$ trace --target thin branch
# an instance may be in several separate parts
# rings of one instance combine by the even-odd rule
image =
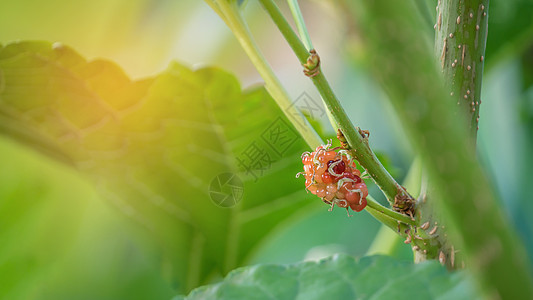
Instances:
[[[392,228],[392,229],[396,229],[398,226],[397,220],[398,221],[405,224],[416,226],[417,225],[416,221],[407,216],[403,214],[398,213],[387,208],[383,206],[373,199],[372,197],[368,196],[367,199],[367,206],[370,210],[369,211],[376,219],[385,224],[390,224],[390,220],[394,222]]]
[[[311,39],[306,26],[298,3],[298,0],[287,0],[290,9],[298,30],[300,38],[301,38],[307,50],[309,50],[313,49],[313,45],[312,44]]]
[[[279,81],[277,77],[261,52],[254,39],[247,25],[243,19],[239,9],[235,5],[223,0],[215,1],[221,13],[223,14],[224,20],[237,38],[242,47],[247,54],[265,82],[265,87],[289,120],[311,148],[315,148],[324,143],[305,117],[293,104],[290,97]],[[209,4],[210,0],[206,0]]]
[[[316,69],[310,77],[321,95],[328,109],[353,150],[351,154],[367,171],[386,196],[391,204],[394,202],[395,197],[399,194],[412,200],[412,198],[403,187],[396,182],[383,166],[368,145],[368,139],[362,135],[354,128],[323,73],[320,68],[319,64],[316,64]],[[303,65],[307,64],[310,54],[305,47],[282,14],[276,4],[271,0],[259,0],[279,29],[302,64]]]
[[[225,16],[224,15],[220,9],[217,3],[213,0],[205,0],[205,1],[211,8],[214,12],[218,14],[221,19],[226,23],[228,23]]]

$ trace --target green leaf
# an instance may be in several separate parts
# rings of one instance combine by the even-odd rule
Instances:
[[[209,68],[194,71],[175,63],[158,76],[132,82],[120,68],[110,62],[99,60],[88,62],[67,46],[42,42],[24,42],[6,46],[0,50],[0,110],[7,117],[1,120],[0,127],[6,135],[45,153],[54,153],[53,157],[64,157],[91,180],[106,199],[131,219],[138,223],[139,233],[150,243],[158,243],[163,254],[161,263],[178,291],[187,291],[246,263],[259,243],[279,224],[290,217],[296,210],[304,209],[312,203],[294,174],[301,169],[300,155],[307,147],[263,88],[243,92],[234,76],[217,69]],[[235,207],[219,207],[211,199],[211,187],[217,176],[226,173],[236,174],[243,183],[243,198]],[[23,128],[24,135],[32,138],[23,139],[11,129]]]
[[[47,164],[35,157],[31,151],[24,151],[0,137],[0,151],[2,158],[0,173],[0,237],[2,243],[0,250],[0,299],[33,299],[43,278],[50,276],[50,271],[66,254],[75,242],[81,221],[80,215],[87,210],[88,199],[87,194],[82,194],[74,201],[63,201],[83,188],[82,180],[71,180],[62,189],[53,184],[66,179],[58,177],[67,173],[55,164]],[[48,175],[43,178],[42,174]],[[35,172],[36,168],[40,173]]]
[[[531,18],[531,12],[533,9],[533,2],[529,0],[511,0],[506,2],[494,1],[490,2],[489,25],[489,34],[487,40],[486,59],[488,71],[493,69],[498,63],[505,59],[509,59],[518,54],[527,53],[527,49],[532,46],[533,32],[533,18]]]
[[[161,277],[157,256],[125,229],[134,225],[123,222],[116,211],[96,195],[94,189],[75,171],[18,144],[0,137],[1,168],[0,174],[0,237],[2,244],[0,248],[0,299],[20,300],[31,299],[143,299],[170,299],[176,292]]]
[[[182,299],[192,300],[197,299],[414,299],[474,299],[478,298],[475,294],[469,280],[464,273],[448,273],[445,268],[434,261],[415,265],[408,262],[401,262],[387,256],[374,256],[364,257],[359,260],[345,255],[340,255],[316,262],[305,262],[287,266],[281,265],[261,265],[241,268],[233,271],[220,283],[195,289],[186,297],[178,296],[173,300]]]

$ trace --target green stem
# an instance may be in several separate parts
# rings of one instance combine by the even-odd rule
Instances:
[[[213,11],[218,14],[221,19],[226,23],[228,23],[228,22],[225,16],[220,9],[218,5],[215,1],[216,0],[205,0],[206,3],[210,6]]]
[[[313,49],[313,47],[310,36],[305,25],[305,23],[298,2],[298,0],[287,0],[290,9],[294,20],[296,24],[300,38],[301,38],[307,50],[309,50]]]
[[[367,138],[363,137],[353,126],[347,115],[333,91],[322,71],[319,69],[317,75],[311,78],[322,97],[328,109],[338,125],[352,149],[352,155],[367,171],[386,196],[392,205],[397,194],[402,194],[412,199],[402,186],[398,184],[382,165],[376,156],[369,147]],[[260,0],[261,3],[279,29],[302,64],[305,64],[310,54],[305,47],[282,14],[276,4],[271,0]]]
[[[382,223],[385,224],[392,229],[396,230],[398,226],[398,221],[402,223],[415,226],[417,222],[409,217],[403,214],[398,213],[387,208],[383,206],[373,199],[372,197],[368,196],[367,199],[367,211],[378,220]]]
[[[221,0],[211,4],[209,0],[205,0],[212,6],[218,4],[218,10],[224,20],[232,31],[262,77],[265,81],[265,87],[289,120],[311,148],[315,148],[320,145],[324,144],[319,135],[314,130],[305,117],[292,103],[288,94],[279,81],[254,40],[248,27],[244,21],[236,4],[228,1]]]
[[[482,77],[488,27],[488,16],[489,0],[469,0],[465,1],[449,0],[442,0],[437,7],[437,12],[435,28],[435,51],[442,69],[444,79],[450,94],[450,98],[468,117],[468,127],[475,141],[478,126]]]

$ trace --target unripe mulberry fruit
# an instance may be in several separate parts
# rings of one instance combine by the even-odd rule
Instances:
[[[304,165],[304,172],[300,173],[305,175],[306,181],[306,189],[321,198],[326,203],[332,206],[336,205],[348,209],[348,207],[357,212],[365,208],[367,204],[368,188],[360,176],[362,174],[357,170],[355,161],[344,150],[330,149],[330,144],[316,147],[314,152],[307,152],[302,155],[302,162]]]

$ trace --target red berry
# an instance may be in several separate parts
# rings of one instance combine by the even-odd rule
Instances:
[[[348,190],[353,190],[355,188],[355,184],[352,182],[346,182],[344,183],[343,183],[339,190],[341,193],[346,194],[350,191]]]
[[[326,190],[326,194],[324,198],[328,201],[332,201],[335,196],[335,193],[330,192]]]
[[[322,182],[328,184],[333,183],[334,179],[332,175],[328,172],[324,172],[321,176],[322,180]]]
[[[324,174],[315,174],[314,178],[317,183],[323,183],[323,179],[322,176]]]
[[[368,189],[366,185],[367,184],[360,182],[362,183],[359,183],[355,184],[355,189],[360,189],[363,194],[363,198],[366,198],[368,195]]]
[[[313,159],[311,155],[307,154],[304,154],[302,157],[302,163],[305,165],[309,165],[313,163]]]
[[[366,206],[367,205],[367,201],[366,198],[364,198],[359,202],[361,203],[356,203],[350,204],[350,208],[355,211],[358,212],[362,211]]]
[[[329,160],[327,166],[328,164],[328,170],[331,165],[331,164],[336,163],[336,164],[332,169],[335,174],[343,174],[343,173],[345,170],[346,169],[344,161],[340,160]],[[333,173],[332,175],[334,175]]]
[[[329,161],[334,159],[336,156],[337,155],[335,151],[328,151],[320,153],[319,157],[319,161],[322,163],[325,163]]]
[[[343,178],[347,178],[351,179],[355,181],[355,183],[359,183],[362,182],[361,178],[358,176],[352,173],[348,172],[344,172],[342,176],[341,175],[341,179]]]
[[[326,189],[328,192],[335,193],[337,192],[337,188],[336,184],[328,184],[326,187]]]
[[[326,195],[326,190],[323,186],[319,186],[316,191],[316,195],[321,198],[325,197]]]
[[[320,164],[317,168],[316,166],[316,170],[315,174],[319,174],[320,175],[324,173],[325,171],[326,173],[327,168],[327,164],[323,163],[324,164]]]
[[[360,195],[357,191],[353,192],[350,192],[350,191],[345,194],[345,198],[350,204],[350,205],[354,204],[358,204],[360,199]]]

